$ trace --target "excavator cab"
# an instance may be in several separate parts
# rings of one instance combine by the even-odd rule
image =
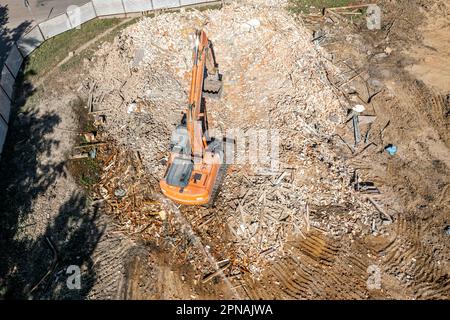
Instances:
[[[191,160],[187,158],[178,157],[173,159],[172,163],[168,169],[165,179],[169,185],[182,188],[185,188],[189,183],[194,166],[194,164]]]
[[[208,124],[205,96],[220,97],[222,89],[222,76],[219,72],[212,44],[202,29],[196,32],[193,62],[192,77],[188,103],[188,107],[185,111],[181,123],[172,134],[168,167],[163,178],[160,182],[160,186],[164,195],[177,203],[188,205],[203,205],[212,203],[218,190],[219,184],[224,173],[223,154],[223,145],[221,141],[207,136]]]

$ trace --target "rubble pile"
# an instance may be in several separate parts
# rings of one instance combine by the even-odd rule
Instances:
[[[122,149],[116,147],[112,148],[106,146],[101,148],[99,157],[104,165],[102,175],[98,184],[97,193],[98,198],[105,202],[109,211],[115,215],[121,227],[121,230],[129,234],[139,234],[145,231],[152,233],[154,237],[158,237],[162,223],[167,217],[166,211],[155,196],[155,182],[151,175],[147,174],[143,166],[142,160],[139,152],[132,152]]]
[[[159,162],[167,152],[172,129],[180,121],[181,113],[187,101],[186,86],[181,85],[170,69],[163,64],[139,66],[130,52],[140,51],[135,46],[126,41],[127,37],[121,36],[111,45],[107,44],[97,52],[98,62],[93,69],[89,81],[95,81],[98,87],[97,91],[102,92],[105,96],[102,102],[97,104],[93,112],[98,113],[104,112],[107,118],[103,126],[106,137],[115,141],[118,145],[140,153],[146,170],[154,176],[159,176],[165,169],[165,165]]]
[[[283,250],[283,244],[291,237],[301,236],[311,228],[318,228],[336,236],[352,233],[365,233],[379,214],[371,205],[354,193],[350,185],[352,171],[333,150],[333,136],[337,127],[345,121],[347,106],[343,106],[327,80],[326,72],[336,73],[336,68],[328,61],[324,52],[315,46],[310,33],[282,7],[285,1],[249,0],[224,5],[222,9],[199,11],[193,10],[160,14],[154,17],[148,17],[127,28],[112,44],[105,44],[97,53],[96,61],[89,80],[97,83],[98,89],[106,95],[95,107],[106,114],[105,135],[123,149],[139,153],[145,174],[153,177],[147,181],[157,190],[157,182],[164,172],[170,136],[186,105],[192,59],[192,35],[195,28],[203,28],[213,43],[220,69],[224,79],[224,93],[220,100],[206,99],[211,127],[220,129],[224,133],[229,129],[239,128],[244,132],[261,129],[274,130],[279,134],[280,166],[275,170],[266,170],[258,165],[231,164],[215,207],[208,209],[210,220],[202,221],[203,210],[188,209],[184,212],[190,220],[210,230],[201,234],[212,247],[211,252],[224,252],[224,243],[212,235],[228,235],[234,247],[234,257],[218,257],[233,259],[234,263],[245,265],[252,272],[258,272],[258,261],[272,257]],[[108,179],[127,179],[132,173],[127,171],[115,176],[110,174]],[[114,194],[112,187],[101,196]],[[132,212],[138,212],[141,208],[134,206]]]

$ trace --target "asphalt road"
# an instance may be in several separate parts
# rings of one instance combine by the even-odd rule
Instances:
[[[51,18],[65,12],[70,5],[80,5],[89,2],[89,0],[0,0],[0,14],[3,18],[0,22],[0,65],[2,64],[6,57],[12,42],[17,40],[30,27],[49,18]]]

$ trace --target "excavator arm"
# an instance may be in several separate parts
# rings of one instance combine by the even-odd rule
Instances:
[[[195,45],[193,55],[193,61],[192,78],[189,97],[188,108],[186,111],[186,121],[194,158],[201,158],[204,150],[207,146],[207,137],[205,137],[208,127],[207,114],[203,96],[205,92],[210,95],[220,94],[221,88],[221,76],[219,73],[211,41],[207,37],[204,31],[196,31]]]

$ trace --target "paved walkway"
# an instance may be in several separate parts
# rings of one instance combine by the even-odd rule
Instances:
[[[89,2],[89,0],[18,0],[2,0],[2,4],[0,6],[7,6],[9,10],[9,18],[6,26],[10,29],[15,28],[25,21],[29,21],[33,23],[37,23],[65,12],[68,6],[73,5],[80,5]],[[26,2],[30,3],[28,7],[24,6]]]
[[[80,5],[89,2],[89,0],[1,0],[0,9],[0,65],[2,64],[6,57],[12,42],[16,41],[30,27],[49,18],[51,18],[65,12],[68,6],[73,5]]]

